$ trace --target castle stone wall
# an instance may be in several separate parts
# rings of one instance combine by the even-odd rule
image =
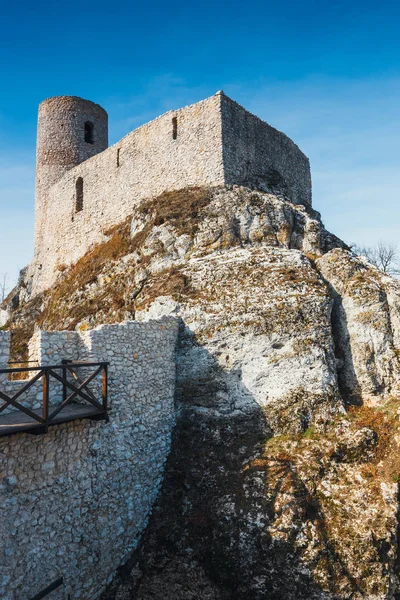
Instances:
[[[102,241],[104,231],[111,226],[122,221],[142,199],[160,194],[166,190],[180,189],[189,186],[224,184],[222,156],[220,105],[220,94],[199,103],[164,115],[130,133],[117,144],[71,169],[49,190],[44,202],[41,215],[36,216],[42,222],[40,238],[36,240],[33,294],[52,285],[58,265],[73,263],[86,252],[91,245]],[[75,185],[78,177],[83,177],[83,211],[75,211]],[[176,118],[176,139],[173,139],[173,122]]]
[[[10,331],[0,331],[0,369],[5,369],[9,368],[10,352],[10,340],[11,336]],[[11,396],[17,392],[23,384],[19,381],[13,381],[9,380],[9,376],[6,372],[5,374],[0,374],[0,390]],[[36,397],[39,391],[39,387],[35,385],[27,392],[23,396],[18,399],[18,401],[28,408],[36,407],[37,399]],[[15,409],[12,406],[3,410],[2,414],[6,414]],[[0,398],[0,407],[4,401]]]
[[[59,362],[72,347],[71,357],[83,360],[109,361],[110,422],[78,421],[52,427],[47,434],[39,436],[20,434],[0,439],[0,597],[4,600],[20,600],[32,597],[60,576],[64,577],[64,587],[50,596],[53,600],[70,599],[90,600],[98,598],[119,567],[136,546],[140,535],[146,525],[163,476],[164,465],[170,448],[171,432],[174,421],[175,351],[178,323],[175,318],[166,317],[160,320],[145,323],[131,322],[115,325],[105,325],[86,332],[40,332],[33,343],[43,362]],[[0,354],[5,356],[7,341],[6,336],[0,336]]]
[[[229,185],[241,185],[265,191],[273,190],[282,193],[295,204],[302,204],[311,206],[311,177],[309,160],[292,140],[283,133],[275,129],[268,124],[246,110],[223,94],[221,98],[222,132],[223,136],[223,156],[225,179],[225,183]]]
[[[74,96],[59,96],[46,99],[39,105],[37,137],[36,162],[35,238],[35,253],[40,247],[44,222],[43,217],[48,199],[49,190],[68,170],[105,150],[108,146],[108,115],[102,107],[90,101]],[[85,123],[90,123],[92,127],[92,139],[90,143],[85,141]]]
[[[10,367],[9,363],[10,357],[10,331],[0,331],[0,369],[6,369]],[[38,396],[40,392],[40,384],[38,382],[34,385],[17,400],[28,408],[38,408],[41,404],[41,400],[38,402]],[[21,387],[25,382],[9,380],[9,376],[6,372],[5,374],[0,374],[0,389],[9,396],[13,396]],[[1,414],[7,414],[15,409],[10,405],[3,410]],[[0,406],[3,405],[3,400],[0,398]]]
[[[29,343],[29,360],[28,367],[40,365],[44,366],[61,364],[62,359],[74,360],[85,355],[85,345],[78,332],[69,331],[60,332],[45,332],[40,330],[34,333]],[[28,409],[38,409],[42,407],[43,397],[43,382],[41,378],[18,398],[18,402]],[[36,375],[37,371],[22,373],[24,379],[10,380],[8,374],[0,374],[1,390],[9,396],[13,395],[30,379]],[[9,365],[10,343],[10,331],[0,331],[0,368],[18,367],[26,365]],[[49,395],[50,405],[58,403],[62,395],[62,385],[53,379]],[[7,414],[15,410],[10,404],[1,414]]]
[[[138,128],[113,146],[81,162],[86,148],[82,148],[83,123],[92,108],[78,107],[83,118],[69,120],[67,124],[72,130],[72,157],[67,154],[69,136],[62,137],[63,151],[58,154],[56,130],[60,120],[47,115],[51,102],[43,108],[46,118],[40,116],[41,127],[38,138],[38,171],[37,182],[35,256],[31,271],[33,279],[33,295],[47,288],[55,281],[58,268],[76,262],[91,246],[104,240],[104,232],[131,214],[134,207],[144,199],[156,196],[164,192],[195,186],[242,185],[256,189],[279,192],[295,203],[311,205],[311,181],[309,160],[288,137],[265,123],[220,92],[206,100],[166,114]],[[83,189],[82,210],[77,210],[76,184],[81,177]],[[98,119],[93,118],[97,128],[105,133],[106,123],[101,114]],[[59,107],[56,102],[56,118],[59,114]],[[68,164],[61,164],[64,159]]]

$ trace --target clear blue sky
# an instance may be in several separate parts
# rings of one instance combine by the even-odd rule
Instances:
[[[370,245],[381,239],[399,241],[400,167],[400,52],[399,31],[400,3],[393,1],[346,0],[287,2],[253,1],[149,2],[58,1],[26,0],[16,3],[0,0],[0,87],[0,273],[8,272],[14,280],[19,269],[29,262],[32,252],[36,118],[38,102],[52,95],[77,95],[98,102],[109,112],[111,144],[142,123],[166,111],[202,99],[220,89],[294,139],[311,160],[315,207],[320,211],[327,227],[347,241]]]

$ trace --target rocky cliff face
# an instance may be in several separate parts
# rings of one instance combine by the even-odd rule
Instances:
[[[106,599],[288,599],[399,599],[398,552],[400,463],[398,458],[400,399],[400,285],[348,251],[346,245],[324,229],[318,213],[290,203],[277,193],[259,193],[241,187],[184,190],[144,202],[129,220],[105,234],[105,241],[59,277],[59,283],[42,297],[31,300],[14,311],[10,325],[17,340],[19,328],[38,322],[43,328],[83,328],[128,317],[142,320],[170,313],[181,316],[176,400],[179,419],[162,492],[140,549],[107,592]]]
[[[332,317],[333,334],[339,353],[338,373],[340,390],[347,401],[359,402],[364,401],[379,403],[382,397],[389,395],[399,395],[400,376],[399,367],[400,327],[400,283],[381,273],[363,261],[343,252],[336,250],[328,253],[316,261],[317,268],[328,283],[334,302]]]

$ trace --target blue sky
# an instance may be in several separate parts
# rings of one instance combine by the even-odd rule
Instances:
[[[400,196],[400,44],[398,35],[400,2],[305,0],[301,2],[238,1],[189,3],[180,1],[137,3],[133,2],[71,1],[64,3],[36,0],[13,3],[0,0],[0,226],[0,274],[7,272],[14,281],[18,270],[30,261],[32,251],[36,120],[38,102],[52,95],[78,95],[102,104],[110,116],[110,144],[115,142],[132,129],[166,111],[200,100],[220,89],[292,138],[311,159],[314,207],[320,211],[327,227],[346,241],[369,245],[383,238],[397,243],[400,236],[399,212]]]

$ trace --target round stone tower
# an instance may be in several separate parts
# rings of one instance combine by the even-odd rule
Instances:
[[[47,210],[47,194],[50,187],[55,183],[70,169],[104,150],[108,147],[108,116],[106,111],[99,105],[75,96],[60,96],[46,99],[39,106],[37,137],[36,170],[35,230],[35,257],[39,253],[42,240],[42,232]]]

